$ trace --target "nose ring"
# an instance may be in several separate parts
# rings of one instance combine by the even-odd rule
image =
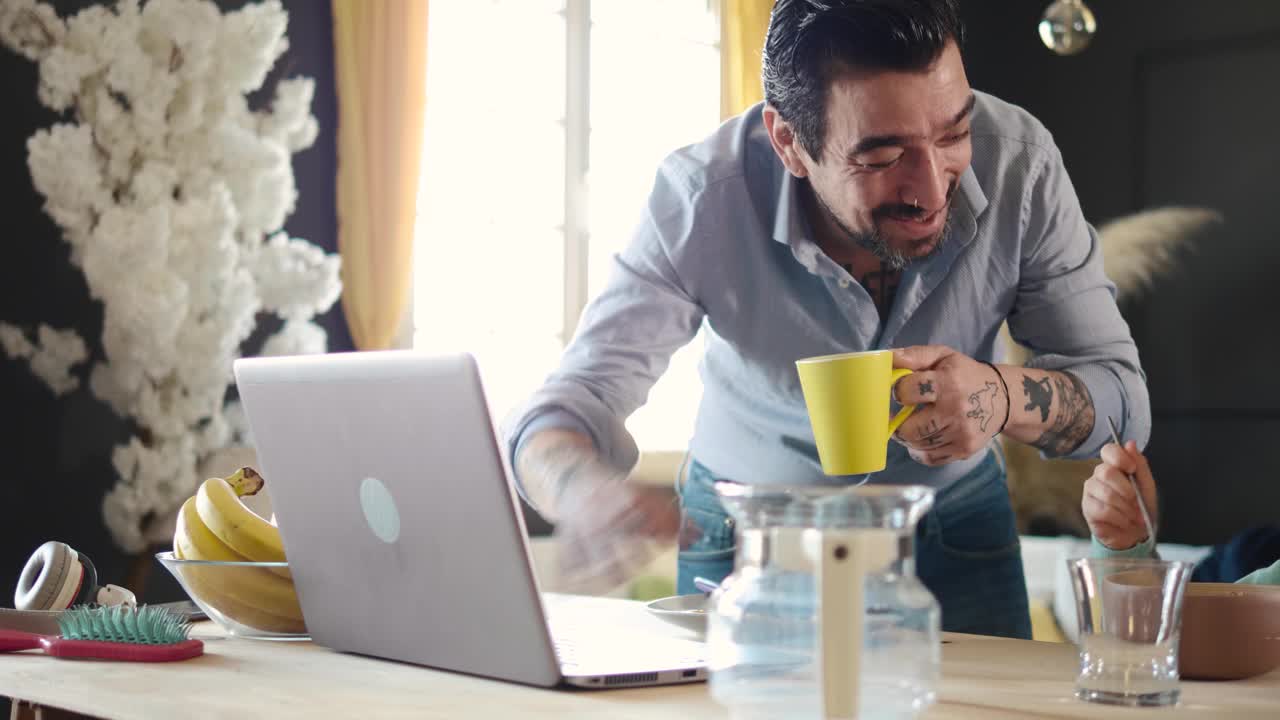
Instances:
[[[920,206],[918,200],[918,196],[914,196],[912,201],[911,204],[912,206],[918,209]]]

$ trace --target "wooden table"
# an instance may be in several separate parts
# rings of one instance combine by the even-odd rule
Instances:
[[[229,638],[211,623],[199,623],[192,634],[207,641],[205,656],[188,661],[155,665],[61,660],[28,653],[0,655],[0,695],[16,698],[19,717],[37,717],[38,708],[53,708],[102,718],[303,718],[332,717],[373,718],[606,718],[623,720],[727,718],[727,712],[710,698],[706,684],[601,691],[541,689],[335,652],[308,642],[270,642]],[[1172,709],[1129,709],[1082,703],[1071,695],[1078,658],[1074,645],[947,634],[939,701],[924,718],[1161,718],[1190,716],[1209,718],[1280,718],[1280,670],[1252,680],[1227,683],[1183,682],[1182,704]],[[630,612],[636,623],[657,623],[637,602],[601,599],[616,605],[621,617]],[[682,632],[659,623],[660,631]],[[68,717],[64,712],[50,712],[45,716]]]

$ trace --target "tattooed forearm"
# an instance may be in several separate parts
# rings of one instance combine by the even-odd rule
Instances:
[[[1055,372],[1037,383],[1024,376],[1023,384],[1030,398],[1033,394],[1030,389],[1031,385],[1046,388],[1044,396],[1046,404],[1056,393],[1056,400],[1053,404],[1052,420],[1049,426],[1033,444],[1052,456],[1066,455],[1077,448],[1092,432],[1095,420],[1095,411],[1089,391],[1081,380],[1069,372]],[[1041,407],[1042,419],[1048,419],[1048,408],[1035,403],[1034,407]],[[1029,403],[1027,409],[1031,409],[1033,405]]]
[[[1028,376],[1023,375],[1023,388],[1028,400],[1024,408],[1027,412],[1039,408],[1041,422],[1047,422],[1052,402],[1053,391],[1051,379],[1047,377],[1037,381]]]

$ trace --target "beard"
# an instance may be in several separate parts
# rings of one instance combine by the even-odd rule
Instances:
[[[904,245],[894,246],[881,230],[881,222],[888,219],[918,220],[925,215],[924,210],[916,206],[903,204],[891,204],[879,206],[872,211],[873,229],[869,232],[859,232],[848,226],[832,209],[815,189],[810,185],[813,196],[831,221],[844,233],[849,241],[871,252],[882,264],[895,271],[901,271],[913,262],[925,261],[939,253],[949,235],[952,224],[952,206],[950,202],[958,184],[953,181],[947,191],[944,207],[945,216],[942,228],[933,235],[907,241]]]

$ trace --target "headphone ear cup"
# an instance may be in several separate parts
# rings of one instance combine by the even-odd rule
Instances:
[[[79,591],[70,605],[95,604],[98,590],[98,578],[95,566],[86,555],[79,553],[77,558],[83,567],[83,579],[80,585]]]
[[[40,546],[27,561],[15,591],[15,608],[23,610],[61,610],[68,606],[78,594],[85,572],[77,557],[77,553],[63,542],[49,541]]]

